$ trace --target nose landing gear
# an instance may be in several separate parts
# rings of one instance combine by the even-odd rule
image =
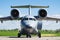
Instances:
[[[26,36],[27,38],[31,38],[31,37],[30,33],[27,33]]]

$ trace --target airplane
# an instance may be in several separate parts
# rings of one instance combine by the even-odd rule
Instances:
[[[21,35],[26,34],[27,39],[28,38],[31,38],[31,34],[37,34],[40,39],[41,37],[41,33],[42,32],[38,31],[42,29],[42,20],[51,20],[56,21],[57,24],[59,20],[60,22],[60,18],[47,17],[47,11],[44,9],[39,9],[38,14],[37,16],[31,16],[31,8],[49,8],[49,6],[39,6],[27,5],[24,5],[20,6],[11,6],[11,8],[29,8],[29,15],[26,15],[22,17],[19,17],[19,11],[16,9],[12,9],[10,14],[12,15],[5,17],[0,17],[1,24],[2,23],[4,22],[2,21],[15,20],[21,20],[21,30],[19,30],[18,35],[18,37],[21,37]]]

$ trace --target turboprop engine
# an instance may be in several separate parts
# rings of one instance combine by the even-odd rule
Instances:
[[[40,17],[44,17],[43,18],[47,16],[47,11],[44,9],[40,9],[38,12],[38,16]]]
[[[14,20],[15,19],[19,17],[19,11],[17,9],[13,9],[12,11],[11,9],[11,16]]]

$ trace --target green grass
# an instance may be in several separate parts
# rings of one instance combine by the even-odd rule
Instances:
[[[17,36],[18,31],[16,30],[0,30],[0,36]]]
[[[18,30],[0,30],[0,36],[17,36],[18,32]],[[60,31],[58,32],[50,30],[42,30],[41,32],[42,36],[60,36]],[[34,36],[35,36],[35,35],[34,34]]]
[[[60,31],[58,30],[42,30],[41,32],[42,36],[60,36]]]
[[[56,36],[60,36],[60,33],[56,33]]]

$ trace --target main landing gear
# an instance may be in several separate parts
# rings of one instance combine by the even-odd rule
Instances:
[[[31,38],[31,34],[29,33],[27,33],[26,36],[27,38]],[[41,38],[41,33],[39,32],[37,33],[39,38]],[[21,37],[22,34],[20,33],[18,33],[18,38]]]
[[[38,37],[41,38],[41,34],[42,33],[38,32]]]
[[[22,34],[26,34],[27,39],[28,38],[31,38],[31,33],[29,31],[22,29],[24,30],[20,30],[22,31],[18,33],[18,37],[21,37]],[[41,38],[41,32],[39,30],[37,33],[39,38]]]

